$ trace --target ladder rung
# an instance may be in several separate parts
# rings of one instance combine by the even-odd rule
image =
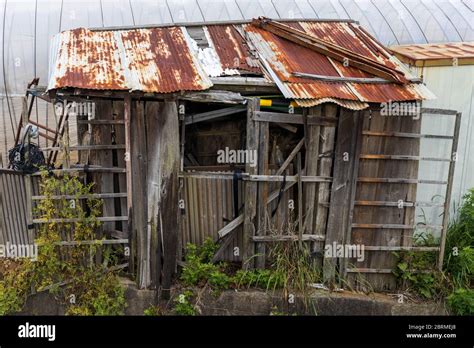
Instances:
[[[41,136],[49,140],[54,141],[55,141],[55,138],[50,136],[43,132],[40,132],[38,133],[40,137]]]
[[[407,230],[419,228],[424,229],[430,228],[437,229],[441,229],[444,227],[440,225],[417,225],[395,224],[369,224],[357,223],[353,223],[351,228],[366,229],[409,229]]]
[[[71,151],[91,151],[108,150],[125,149],[125,145],[85,145],[81,146],[72,146],[68,148]],[[40,149],[42,150],[40,151],[59,151],[64,149],[64,147],[45,147]]]
[[[371,154],[364,154],[360,155],[361,160],[362,159],[373,160],[405,160],[426,161],[434,161],[447,162],[451,162],[451,159],[432,157],[411,156],[409,155],[391,155]]]
[[[39,218],[41,219],[33,219],[33,223],[37,224],[54,223],[70,223],[83,221],[83,219],[75,218],[68,218],[60,219],[62,218],[45,219]],[[117,216],[113,217],[98,217],[97,220],[101,222],[105,222],[124,221],[128,221],[128,216]]]
[[[387,183],[414,184],[439,184],[444,185],[448,183],[446,181],[430,180],[417,179],[401,178],[378,178],[364,177],[360,177],[359,179],[358,177],[358,182],[369,183]]]
[[[57,175],[65,173],[65,174],[70,173],[86,172],[97,173],[125,173],[126,169],[125,168],[113,167],[109,168],[105,167],[91,167],[83,168],[85,167],[81,167],[77,168],[59,169],[54,169],[47,172],[55,174]],[[30,175],[34,176],[41,176],[41,172],[37,172]]]
[[[77,123],[80,124],[102,125],[109,125],[120,124],[124,124],[124,120],[77,120]]]
[[[99,194],[93,194],[76,196],[74,195],[58,195],[46,196],[42,195],[32,196],[32,200],[38,200],[51,199],[55,200],[66,199],[98,199],[119,198],[125,198],[127,197],[127,193],[103,193]]]
[[[399,132],[387,132],[367,131],[363,131],[362,134],[368,136],[392,137],[411,138],[422,138],[443,139],[453,139],[453,136],[446,135],[424,134],[413,133]]]

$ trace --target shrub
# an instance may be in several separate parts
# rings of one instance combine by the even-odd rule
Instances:
[[[474,289],[462,289],[462,288],[455,291],[447,298],[449,307],[452,312],[457,315],[474,315]]]

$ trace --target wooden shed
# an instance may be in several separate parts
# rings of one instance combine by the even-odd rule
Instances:
[[[315,258],[320,258],[325,280],[330,283],[346,278],[352,282],[369,281],[374,289],[391,289],[395,287],[392,271],[396,261],[392,251],[417,249],[411,242],[416,228],[437,228],[443,231],[440,246],[430,249],[442,255],[447,214],[441,226],[415,226],[414,207],[431,202],[417,202],[418,161],[445,161],[449,163],[449,178],[429,184],[446,185],[443,207],[449,206],[454,161],[449,158],[425,158],[419,151],[420,137],[439,137],[434,134],[420,134],[420,118],[446,114],[453,116],[452,152],[456,152],[460,113],[448,110],[422,109],[421,100],[434,97],[418,79],[413,77],[395,57],[356,23],[351,21],[275,21],[261,17],[254,21],[140,28],[78,29],[63,32],[53,39],[51,73],[46,92],[40,96],[62,105],[64,112],[58,120],[56,141],[48,150],[50,164],[56,166],[55,173],[80,172],[96,183],[96,194],[104,200],[102,233],[108,239],[130,244],[132,252],[128,266],[141,288],[168,289],[187,242],[202,243],[208,236],[222,244],[215,258],[238,262],[248,267],[265,267],[265,246],[275,241],[308,243]],[[68,106],[72,103],[93,103],[95,112],[76,113],[78,144],[63,144],[68,135]],[[325,246],[362,245],[365,251],[363,260],[344,257],[324,257]],[[54,160],[58,151],[77,152],[77,163]],[[290,219],[296,222],[297,230],[290,234],[285,226]],[[29,92],[29,101],[39,94],[39,89]]]

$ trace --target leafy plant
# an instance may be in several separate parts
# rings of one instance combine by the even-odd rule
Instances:
[[[32,287],[36,291],[48,290],[64,299],[67,308],[66,313],[70,315],[115,315],[122,314],[125,304],[124,292],[116,275],[107,271],[103,264],[98,264],[94,260],[98,250],[101,246],[101,242],[84,244],[80,241],[97,240],[96,233],[100,223],[97,217],[101,212],[101,201],[89,196],[93,185],[85,185],[75,176],[53,177],[42,171],[40,191],[45,198],[39,201],[35,211],[37,218],[45,221],[40,226],[37,238],[35,242],[38,246],[38,256],[36,261],[24,260],[19,268],[5,273],[0,283],[0,311],[4,314],[20,311]],[[77,243],[67,248],[60,246],[59,242],[67,238]],[[105,257],[104,264],[108,263],[112,257],[112,253],[104,252]],[[87,196],[85,200],[79,199],[80,196]],[[58,194],[64,198],[57,199]]]
[[[254,269],[250,270],[238,270],[234,277],[234,281],[237,287],[245,286],[248,287],[256,287],[267,290],[270,289],[282,288],[284,283],[284,279],[282,274],[278,273],[273,270],[269,269]]]
[[[449,295],[447,299],[448,305],[452,312],[457,315],[474,315],[474,289],[465,289],[461,288],[456,290],[450,295]]]
[[[184,293],[178,295],[174,300],[175,306],[174,311],[176,315],[189,316],[193,316],[197,314],[197,312],[192,302],[194,295],[192,291],[188,290],[187,290],[183,292]]]

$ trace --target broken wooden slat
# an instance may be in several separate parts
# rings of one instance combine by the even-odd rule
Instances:
[[[235,219],[230,222],[217,232],[219,236],[219,238],[223,238],[224,237],[228,234],[234,230],[244,222],[244,215],[242,214]]]

